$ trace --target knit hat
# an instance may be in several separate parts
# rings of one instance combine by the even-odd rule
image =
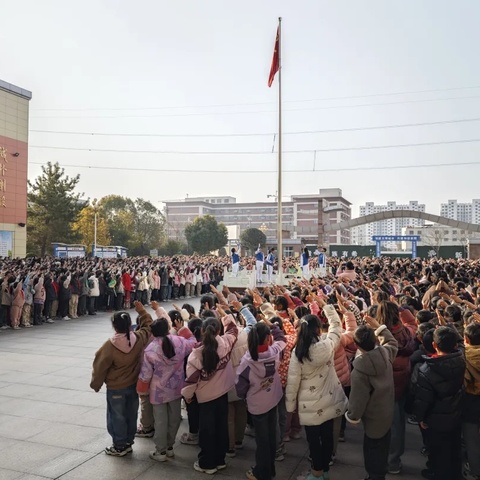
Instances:
[[[278,315],[277,314],[273,307],[270,303],[265,303],[260,306],[260,309],[262,313],[266,318],[268,320],[269,320],[274,317]]]

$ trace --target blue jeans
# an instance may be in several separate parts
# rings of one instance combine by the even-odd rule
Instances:
[[[107,389],[107,429],[112,438],[114,446],[120,449],[125,448],[127,444],[133,444],[137,426],[137,420],[139,404],[139,399],[136,390],[136,385],[122,389],[115,390]]]

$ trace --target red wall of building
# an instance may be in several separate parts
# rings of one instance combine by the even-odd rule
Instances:
[[[22,223],[26,223],[27,213],[27,179],[28,157],[28,144],[24,142],[0,135],[0,147],[6,148],[6,161],[0,157],[0,186],[2,191],[0,191],[0,223],[15,224]],[[14,157],[15,152],[20,155]]]

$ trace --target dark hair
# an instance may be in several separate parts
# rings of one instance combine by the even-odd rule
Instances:
[[[392,326],[396,325],[400,322],[400,318],[398,306],[396,303],[389,301],[383,301],[379,303],[376,318],[379,323],[387,326],[388,329],[391,330]]]
[[[200,317],[203,319],[213,318],[217,318],[215,312],[212,310],[205,310],[201,311]]]
[[[196,318],[192,318],[188,323],[188,327],[189,329],[193,334],[197,340],[198,341],[202,340],[201,339],[201,331],[203,323],[202,319]]]
[[[376,344],[376,339],[374,331],[369,326],[365,325],[361,325],[355,330],[353,338],[356,345],[360,348],[365,351],[371,351],[375,348]]]
[[[187,303],[186,303],[182,305],[182,309],[184,309],[189,313],[190,317],[195,316],[195,308],[191,305]]]
[[[151,326],[151,331],[154,337],[162,337],[162,351],[166,358],[170,359],[175,356],[175,349],[173,344],[168,336],[169,332],[169,323],[165,318],[161,318],[154,321]]]
[[[302,317],[301,321],[300,330],[298,334],[297,343],[295,350],[295,354],[300,363],[303,363],[303,359],[311,360],[309,350],[312,344],[318,342],[319,332],[321,325],[319,317],[315,315],[309,315]]]
[[[302,318],[303,317],[310,314],[310,311],[308,307],[302,306],[297,306],[294,311],[298,318]]]
[[[218,344],[216,337],[220,331],[220,321],[216,318],[209,318],[204,321],[202,329],[203,344],[202,357],[203,368],[208,375],[215,371],[220,360],[217,350],[218,348]]]
[[[388,293],[383,290],[379,290],[375,292],[373,294],[378,304],[389,299],[389,297]]]
[[[444,316],[449,318],[450,319],[454,322],[460,322],[462,319],[462,310],[456,305],[448,305],[445,309]]]
[[[288,300],[283,296],[278,296],[275,298],[274,305],[278,307],[279,305],[282,309],[283,310],[288,310],[288,305],[289,307]]]
[[[416,332],[417,337],[419,337],[423,339],[423,337],[427,331],[428,331],[435,328],[435,326],[433,323],[429,322],[423,322],[418,325]]]
[[[283,319],[282,318],[278,316],[274,316],[270,320],[269,319],[270,323],[275,324],[279,327],[280,330],[284,331],[283,323]]]
[[[200,300],[201,308],[203,308],[204,303],[208,303],[209,309],[211,309],[214,307],[215,303],[214,297],[213,296],[209,294],[206,294],[202,296]]]
[[[248,347],[251,358],[255,361],[259,360],[258,359],[258,347],[264,343],[266,338],[271,334],[270,328],[263,322],[261,322],[254,325],[248,334]]]
[[[131,347],[130,335],[131,327],[131,318],[128,312],[122,311],[113,314],[111,319],[113,327],[117,333],[123,333],[127,336],[129,346]]]
[[[458,341],[458,334],[448,327],[443,326],[436,329],[434,333],[434,341],[438,350],[443,353],[448,354],[453,352],[456,350]]]
[[[435,315],[429,310],[423,309],[419,311],[418,311],[416,315],[416,318],[417,322],[421,324],[429,322],[435,318]]]
[[[480,324],[474,323],[470,323],[465,329],[465,333],[464,331],[465,336],[469,341],[471,346],[476,346],[480,345]]]
[[[424,333],[423,337],[422,342],[424,348],[427,353],[434,354],[436,353],[433,343],[435,329],[433,328]]]
[[[175,321],[182,320],[182,317],[180,312],[176,310],[171,310],[167,313],[170,318],[172,322],[173,325]]]
[[[355,267],[354,266],[353,262],[349,261],[348,261],[345,266],[346,266],[346,269],[350,270],[354,270]]]

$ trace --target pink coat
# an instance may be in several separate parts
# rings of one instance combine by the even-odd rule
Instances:
[[[340,343],[335,352],[334,357],[334,365],[338,378],[344,388],[345,387],[350,386],[351,368],[345,347],[349,346],[353,341],[353,335],[357,327],[356,319],[353,313],[347,312],[345,315],[345,330],[342,334]]]
[[[218,345],[217,352],[220,359],[216,371],[208,375],[203,369],[202,354],[203,346],[194,348],[188,359],[186,374],[186,385],[182,390],[182,394],[186,400],[191,400],[195,394],[199,403],[205,403],[217,399],[231,390],[235,384],[235,375],[231,359],[232,349],[237,339],[238,334],[238,330],[233,316],[229,315],[223,319],[225,330],[225,335],[216,337]]]

